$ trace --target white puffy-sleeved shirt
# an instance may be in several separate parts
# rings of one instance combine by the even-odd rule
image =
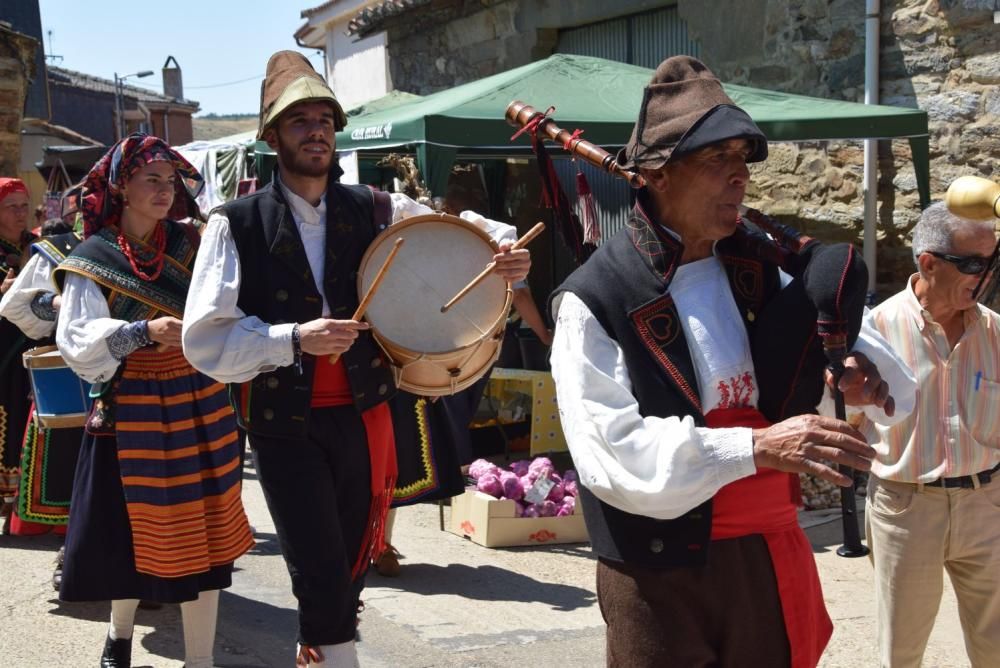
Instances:
[[[551,361],[562,425],[580,480],[601,500],[626,512],[661,519],[676,518],[714,496],[722,486],[755,473],[751,428],[698,428],[691,416],[652,417],[640,415],[622,349],[607,333],[579,297],[565,292],[559,302]],[[679,314],[696,374],[698,390],[705,414],[716,408],[756,406],[757,388],[747,334],[720,261],[715,256],[680,266],[669,287]],[[880,408],[865,408],[870,418],[885,425],[900,421],[913,407],[916,382],[911,374],[867,321],[854,349],[875,362],[897,401],[895,418],[888,418]]]
[[[56,343],[64,359],[73,371],[85,381],[93,383],[110,380],[127,354],[139,347],[132,343],[132,338],[116,336],[131,323],[111,317],[106,298],[96,282],[79,274],[67,272],[62,292],[62,302],[56,328]]]
[[[15,324],[29,339],[41,339],[52,334],[55,327],[55,320],[42,319],[33,311],[32,303],[38,296],[56,291],[52,278],[54,266],[49,260],[37,252],[28,262],[17,276],[10,288],[0,301],[0,316]]]
[[[292,331],[295,323],[272,325],[254,316],[248,316],[237,306],[240,287],[240,260],[226,214],[217,211],[210,218],[204,231],[195,264],[184,315],[182,337],[185,356],[195,368],[220,382],[244,382],[264,372],[293,363]],[[278,183],[289,206],[303,245],[319,293],[323,298],[323,318],[332,312],[323,291],[326,207],[325,196],[316,207]],[[460,217],[482,229],[497,242],[516,240],[516,227],[488,219],[472,211],[463,211]],[[416,215],[435,213],[432,209],[416,202],[404,194],[392,193],[392,224]]]

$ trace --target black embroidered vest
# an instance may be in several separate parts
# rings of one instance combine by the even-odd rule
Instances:
[[[57,265],[63,261],[81,242],[81,238],[73,232],[66,233],[41,237],[32,244],[30,250],[31,255],[40,254],[48,260],[52,265]]]
[[[239,306],[242,311],[272,325],[295,322],[304,323],[322,316],[322,298],[317,290],[302,241],[280,187],[275,182],[251,195],[223,205],[239,255],[241,268]],[[350,319],[359,302],[357,294],[357,272],[364,253],[382,227],[389,223],[385,214],[376,217],[375,192],[364,186],[344,186],[331,179],[327,193],[326,245],[323,289],[334,319]],[[316,357],[303,354],[303,372],[300,376],[294,365],[259,374],[249,382],[230,385],[230,393],[239,422],[249,432],[272,437],[295,437],[305,435],[309,414]],[[362,332],[349,350],[342,355],[357,410],[362,412],[389,399],[396,390],[393,374],[370,332]],[[380,206],[390,206],[386,198]]]
[[[576,294],[621,348],[642,416],[691,416],[699,427],[705,424],[693,363],[669,287],[684,250],[680,243],[647,218],[640,203],[636,205],[625,228],[611,239],[553,293],[553,297],[567,291]],[[782,290],[773,244],[763,242],[761,233],[742,224],[734,235],[716,244],[716,253],[724,267],[750,341],[760,397],[758,407],[771,422],[813,410],[821,395],[825,357],[816,335],[816,314],[797,279]],[[582,483],[580,492],[593,549],[601,557],[651,568],[703,565],[706,561],[712,522],[711,500],[672,520],[658,520],[625,512],[597,499]],[[800,258],[787,256],[781,267],[794,276],[801,273]]]

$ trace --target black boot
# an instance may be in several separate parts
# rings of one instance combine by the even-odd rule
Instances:
[[[131,668],[131,650],[132,638],[124,639],[112,640],[109,635],[106,640],[103,653],[100,662],[100,668]]]

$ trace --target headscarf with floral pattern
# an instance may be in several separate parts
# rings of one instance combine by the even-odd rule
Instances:
[[[201,219],[202,215],[195,199],[204,186],[204,179],[187,160],[160,138],[140,133],[134,133],[115,144],[91,169],[83,181],[68,192],[66,198],[73,200],[83,219],[83,236],[87,238],[106,226],[119,226],[124,203],[123,187],[136,171],[152,162],[165,161],[173,165],[177,176],[173,203],[167,217],[173,221],[189,217]]]

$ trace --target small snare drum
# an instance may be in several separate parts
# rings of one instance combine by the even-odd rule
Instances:
[[[23,355],[23,364],[28,371],[34,396],[35,408],[34,417],[38,426],[47,429],[85,426],[92,402],[89,394],[91,386],[74,374],[65,362],[55,346],[44,346],[28,350]]]
[[[363,257],[358,274],[359,300],[366,293],[397,238],[404,238],[406,243],[368,307],[364,317],[371,323],[373,336],[391,360],[400,389],[422,396],[451,395],[470,386],[488,371],[498,356],[512,297],[510,287],[498,274],[491,274],[451,309],[442,314],[441,307],[492,261],[498,247],[488,234],[469,222],[451,215],[437,213],[416,216],[392,225],[375,238]]]

